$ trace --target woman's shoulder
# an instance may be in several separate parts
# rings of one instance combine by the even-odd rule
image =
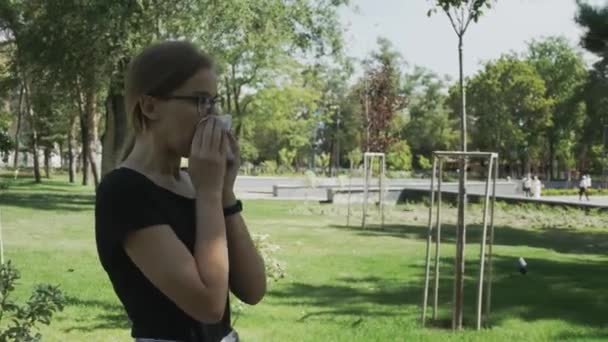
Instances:
[[[149,186],[148,181],[142,174],[128,168],[120,167],[111,171],[103,177],[97,189],[97,196],[118,196],[130,194],[134,192],[141,191],[147,186]]]

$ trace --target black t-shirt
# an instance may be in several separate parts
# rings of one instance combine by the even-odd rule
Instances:
[[[122,303],[132,324],[131,336],[136,337],[186,341],[218,341],[230,332],[230,308],[228,298],[224,318],[217,324],[206,324],[198,322],[185,313],[146,278],[126,254],[123,243],[128,232],[154,225],[168,224],[192,254],[195,241],[195,200],[181,196],[157,185],[142,174],[127,168],[119,168],[108,173],[99,185],[96,196],[95,219],[95,229],[98,254],[102,265],[109,277],[115,292]]]

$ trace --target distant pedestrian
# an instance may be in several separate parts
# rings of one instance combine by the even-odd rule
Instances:
[[[523,184],[522,186],[525,197],[530,197],[532,184],[532,180],[530,174],[529,174],[523,178],[522,183]]]
[[[588,188],[590,183],[588,180],[586,175],[583,175],[579,182],[579,201],[582,200],[583,193],[585,195],[588,201],[589,201],[589,199]]]
[[[533,197],[539,199],[541,198],[541,193],[543,185],[538,176],[534,176],[534,179],[532,183],[532,187]]]

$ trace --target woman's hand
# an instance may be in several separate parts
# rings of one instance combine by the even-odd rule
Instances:
[[[210,118],[202,122],[197,126],[192,143],[189,159],[188,169],[192,182],[197,194],[202,193],[222,194],[222,185],[225,178],[226,170],[226,160],[228,144],[227,134],[223,129],[221,122],[214,118]]]
[[[235,204],[236,200],[234,193],[234,187],[235,183],[240,167],[240,148],[236,139],[231,132],[227,132],[226,134],[229,146],[230,149],[234,157],[233,159],[227,161],[226,165],[226,172],[224,178],[224,182],[223,186],[222,195],[224,207],[229,206]]]

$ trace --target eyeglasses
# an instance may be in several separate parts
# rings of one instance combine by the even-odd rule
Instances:
[[[165,95],[161,96],[153,96],[160,99],[168,100],[172,99],[179,100],[183,100],[190,101],[197,105],[197,109],[198,115],[202,117],[213,113],[214,114],[219,113],[218,104],[222,102],[222,98],[218,95],[211,97],[204,95],[185,96],[183,95]]]

